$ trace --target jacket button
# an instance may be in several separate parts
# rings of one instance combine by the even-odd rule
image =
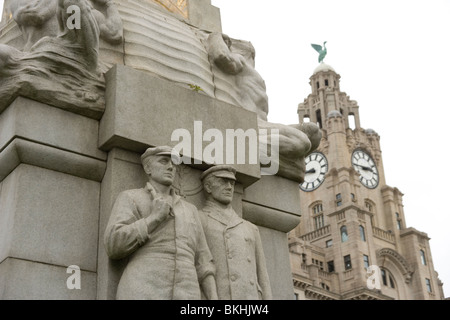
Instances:
[[[230,278],[230,280],[234,282],[235,280],[236,282],[236,276],[234,275],[233,274]]]

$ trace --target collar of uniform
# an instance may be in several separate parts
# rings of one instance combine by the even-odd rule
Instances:
[[[209,201],[207,200],[204,207],[203,207],[202,211],[208,214],[208,216],[217,221],[225,225],[229,228],[234,227],[243,222],[243,219],[239,217],[231,206],[226,210],[226,214],[224,214],[224,209],[214,201]]]
[[[157,192],[153,185],[149,182],[147,182],[145,188],[144,188],[152,197],[154,199],[157,193]],[[172,186],[170,189],[170,194],[173,200],[173,204],[175,204],[182,198],[176,194],[174,189]]]

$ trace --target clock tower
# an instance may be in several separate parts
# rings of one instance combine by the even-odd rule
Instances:
[[[291,259],[296,296],[300,299],[443,299],[442,285],[434,268],[427,234],[406,226],[405,215],[402,200],[403,195],[397,188],[386,185],[379,134],[372,129],[363,129],[360,122],[359,105],[340,89],[340,75],[330,66],[322,62],[314,71],[310,79],[311,93],[298,107],[299,123],[312,121],[322,128],[322,140],[318,149],[305,159],[306,167],[305,181],[300,185],[302,219],[299,225],[290,235]]]

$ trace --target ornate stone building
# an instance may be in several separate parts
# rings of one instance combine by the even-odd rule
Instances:
[[[289,241],[295,294],[298,299],[329,299],[333,300],[364,299],[438,300],[444,298],[442,285],[434,268],[427,234],[406,226],[405,215],[402,199],[403,194],[397,188],[386,185],[379,135],[373,129],[363,129],[360,124],[359,105],[340,89],[340,77],[331,66],[321,62],[310,78],[312,92],[298,107],[299,123],[310,121],[318,123],[322,129],[323,135],[320,147],[306,159],[306,171],[305,182],[300,185],[302,218],[298,227],[290,233]]]

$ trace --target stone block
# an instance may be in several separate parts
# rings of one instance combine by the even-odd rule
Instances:
[[[61,149],[18,138],[14,138],[0,153],[0,182],[6,177],[18,166],[22,163],[44,168],[72,175],[86,179],[101,182],[106,168],[106,162],[104,161],[81,155]]]
[[[95,272],[97,267],[97,253],[100,183],[49,170],[28,165],[21,164],[3,181],[0,202],[1,213],[0,220],[0,233],[1,237],[0,248],[0,261],[10,257],[62,266],[77,265],[84,270]]]
[[[259,227],[260,234],[265,256],[267,268],[271,285],[273,300],[290,300],[294,299],[294,293],[290,263],[290,258],[288,250],[288,239],[286,233],[263,227]]]
[[[0,150],[4,149],[13,138],[19,137],[29,141],[33,141],[60,149],[70,151],[81,155],[85,155],[95,159],[106,161],[106,153],[98,149],[98,121],[91,119],[53,107],[26,98],[18,97],[0,116]]]
[[[0,300],[93,300],[96,296],[96,274],[85,270],[81,270],[80,277],[80,281],[81,285],[79,290],[77,289],[70,290],[67,286],[67,280],[71,274],[67,273],[67,268],[65,267],[51,265],[30,261],[12,258],[8,258],[0,263]]]
[[[117,65],[107,73],[106,110],[100,124],[99,145],[102,150],[108,151],[115,147],[140,153],[144,152],[147,147],[161,145],[177,145],[180,141],[171,142],[172,134],[176,129],[183,129],[189,132],[191,139],[191,157],[200,160],[202,153],[198,156],[194,156],[194,141],[200,140],[203,151],[211,142],[203,141],[203,133],[209,129],[216,129],[221,132],[225,140],[227,130],[236,130],[240,129],[246,132],[250,129],[257,132],[258,127],[256,114],[245,109],[222,102],[203,94],[149,74],[123,66]],[[232,165],[237,169],[237,178],[245,187],[260,179],[259,154],[254,164],[249,164],[248,147],[246,147],[246,164],[236,164]],[[194,132],[196,120],[203,124],[199,135]],[[223,147],[224,163],[227,149],[232,147],[224,142]],[[233,148],[236,159],[238,144],[236,140]]]
[[[189,1],[189,21],[195,26],[203,30],[206,30],[212,32],[222,32],[220,9],[211,5],[211,0],[198,0],[196,1]]]
[[[262,176],[260,180],[252,185],[244,189],[243,202],[243,217],[248,220],[257,225],[262,226],[276,230],[285,232],[289,232],[295,228],[300,222],[300,196],[298,183],[278,176]]]

